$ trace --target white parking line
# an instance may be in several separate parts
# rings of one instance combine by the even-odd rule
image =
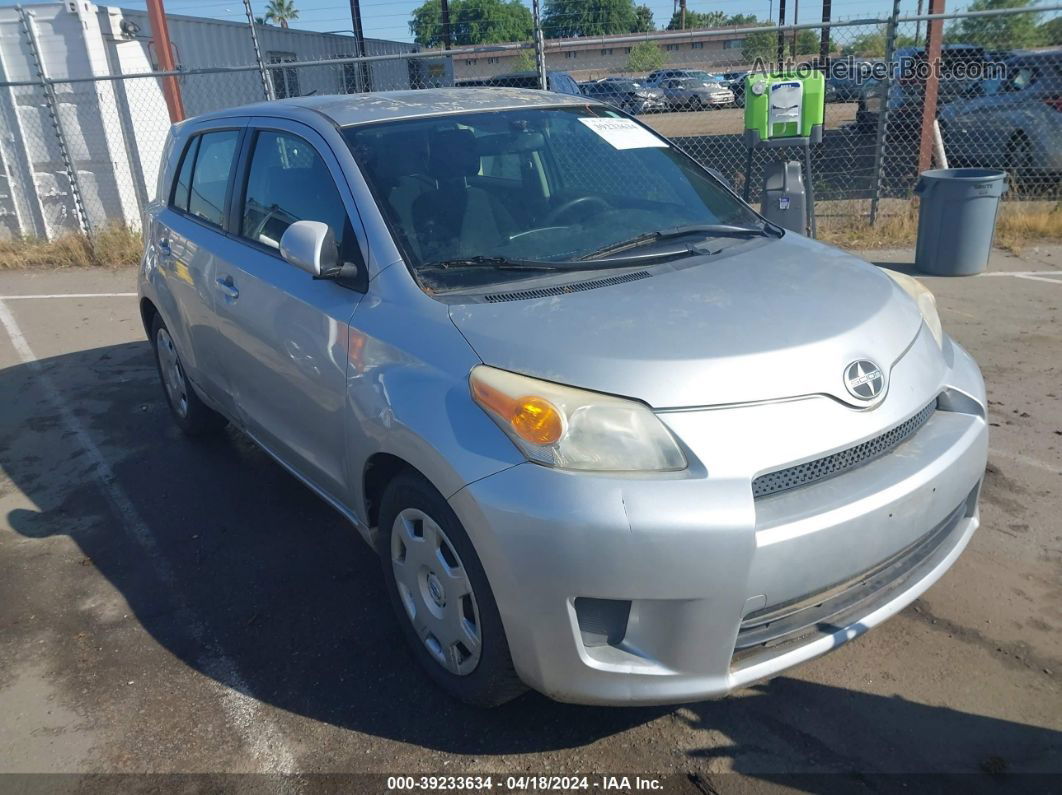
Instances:
[[[101,488],[131,539],[138,544],[150,560],[156,577],[169,592],[178,619],[191,638],[201,649],[197,662],[199,669],[213,680],[220,693],[220,701],[227,719],[250,751],[269,773],[291,774],[296,772],[295,761],[278,726],[263,713],[257,700],[248,694],[250,689],[234,663],[209,636],[204,626],[182,597],[177,577],[161,552],[150,529],[141,517],[100,450],[63,398],[36,357],[4,299],[0,301],[0,324],[5,328],[20,359],[33,372],[66,429],[84,450],[93,466]]]
[[[1029,280],[1040,281],[1057,284],[1062,284],[1062,271],[1024,271],[1020,272],[995,272],[978,274],[981,277],[1009,277]]]
[[[136,297],[138,293],[132,292],[117,292],[115,293],[84,293],[62,294],[37,294],[15,295],[0,296],[0,301],[37,299],[85,298],[121,298]]]

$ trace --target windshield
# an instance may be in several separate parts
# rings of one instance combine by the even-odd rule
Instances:
[[[410,265],[418,270],[457,260],[500,258],[556,263],[574,261],[631,238],[681,226],[721,224],[762,228],[762,220],[701,168],[647,129],[607,108],[585,107],[543,107],[441,116],[346,127],[344,135]],[[514,278],[513,274],[496,273],[494,279]]]

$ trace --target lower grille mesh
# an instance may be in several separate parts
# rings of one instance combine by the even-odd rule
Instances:
[[[839,474],[890,452],[911,436],[931,417],[938,404],[935,400],[913,417],[877,437],[845,450],[808,462],[774,472],[766,473],[755,478],[752,485],[754,498],[759,498],[806,485]]]

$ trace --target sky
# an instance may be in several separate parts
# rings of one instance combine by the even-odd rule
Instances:
[[[410,13],[424,0],[362,0],[361,5],[365,35],[369,37],[411,41],[408,24]],[[350,30],[351,25],[348,0],[293,0],[300,17],[291,27],[320,31]],[[242,0],[163,0],[167,13],[211,17],[236,21],[245,21]],[[777,14],[777,0],[687,0],[687,11],[722,11],[728,14],[755,14],[763,18]],[[833,0],[833,19],[885,18],[891,13],[892,0]],[[673,0],[634,0],[640,4],[644,2],[652,9],[657,27],[665,27],[673,12]],[[799,22],[808,22],[821,19],[822,0],[805,0],[799,4]],[[144,0],[119,0],[105,5],[144,9]],[[901,0],[901,13],[914,15],[918,0]],[[255,14],[261,17],[268,0],[251,0]],[[794,0],[787,0],[787,22],[792,23]],[[968,3],[951,1],[947,4],[949,11],[964,7]],[[0,0],[0,5],[15,5],[18,0]],[[24,5],[31,5],[33,0],[22,0]]]

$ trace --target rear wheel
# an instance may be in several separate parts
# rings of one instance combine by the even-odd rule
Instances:
[[[387,589],[407,644],[426,673],[449,694],[466,703],[486,707],[501,705],[527,690],[515,672],[498,610],[481,564],[465,530],[445,499],[426,480],[410,472],[399,476],[386,488],[381,503],[380,518],[382,562]]]
[[[201,401],[187,377],[181,360],[168,329],[160,316],[156,315],[152,325],[152,341],[157,367],[171,413],[177,424],[186,435],[199,436],[214,432],[224,427],[227,421]]]

